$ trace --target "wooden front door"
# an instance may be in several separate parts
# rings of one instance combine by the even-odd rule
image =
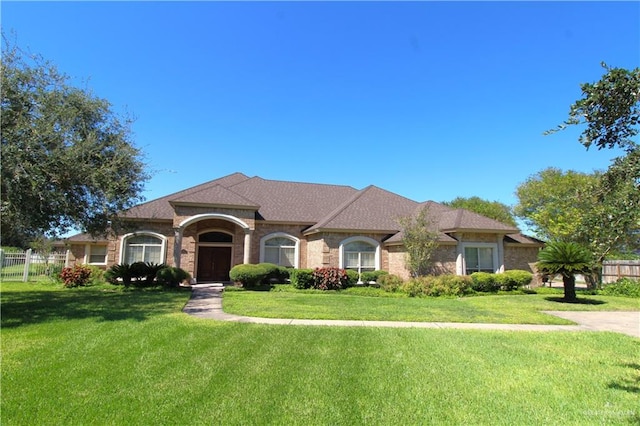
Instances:
[[[203,246],[199,248],[198,255],[197,282],[220,281],[229,281],[229,273],[231,266],[231,247],[209,247]]]

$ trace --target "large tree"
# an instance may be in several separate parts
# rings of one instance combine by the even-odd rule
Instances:
[[[598,174],[590,174],[571,171],[564,172],[556,168],[548,168],[530,177],[516,188],[518,202],[514,208],[515,214],[523,220],[527,226],[533,230],[538,238],[545,240],[573,241],[586,218],[590,215],[595,203],[592,189],[598,182],[599,178]]]
[[[625,154],[615,159],[607,170],[599,176],[596,182],[589,184],[588,190],[582,193],[583,198],[590,200],[590,207],[588,213],[576,226],[572,239],[586,245],[590,250],[596,263],[600,263],[613,252],[634,250],[640,247],[640,162],[640,146],[637,141],[638,127],[640,120],[640,68],[629,70],[621,68],[612,68],[603,63],[605,74],[596,83],[585,83],[581,85],[582,97],[571,105],[568,119],[556,128],[547,132],[549,134],[573,125],[586,125],[579,140],[587,149],[595,145],[598,149],[609,148],[621,148]]]
[[[465,209],[496,220],[503,223],[516,227],[517,225],[512,213],[510,207],[497,201],[488,201],[476,196],[467,198],[463,197],[458,197],[448,202],[443,202],[442,204],[455,208]]]
[[[58,71],[56,67],[39,56],[25,53],[3,36],[3,48],[1,62],[2,101],[1,106],[1,143],[2,153],[1,176],[1,207],[2,245],[25,246],[38,235],[55,236],[75,228],[94,234],[103,233],[111,225],[115,226],[117,213],[140,201],[142,186],[147,177],[140,150],[131,141],[130,119],[116,114],[108,101],[97,97],[88,90],[76,88],[69,84],[69,77]]]

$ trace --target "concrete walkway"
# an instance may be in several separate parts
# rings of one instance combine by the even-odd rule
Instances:
[[[545,313],[553,315],[576,322],[579,325],[546,325],[512,324],[466,323],[432,322],[363,321],[357,320],[320,320],[298,319],[283,319],[248,317],[224,313],[222,309],[222,299],[223,287],[214,285],[201,284],[192,286],[192,296],[183,310],[187,314],[202,318],[237,322],[267,324],[296,325],[345,326],[355,327],[368,326],[372,327],[419,328],[447,328],[470,329],[509,330],[534,331],[610,331],[617,332],[640,338],[640,312],[604,312],[546,311]]]

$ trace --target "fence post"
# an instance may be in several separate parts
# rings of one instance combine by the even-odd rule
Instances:
[[[25,254],[25,260],[23,276],[23,282],[27,282],[28,281],[29,273],[29,269],[31,261],[32,249],[28,249]]]
[[[70,261],[70,250],[68,249],[66,250],[65,259],[65,267],[69,267]]]

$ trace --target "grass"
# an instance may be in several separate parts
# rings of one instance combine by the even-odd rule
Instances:
[[[357,295],[300,291],[295,292],[283,291],[262,292],[240,291],[228,291],[224,293],[223,306],[225,312],[247,316],[275,318],[336,319],[362,320],[411,321],[434,322],[468,322],[542,324],[574,324],[567,320],[541,313],[540,311],[567,310],[600,311],[640,311],[639,299],[605,296],[581,296],[578,303],[569,304],[561,302],[562,292],[550,291],[546,294],[489,295],[485,296],[458,298],[432,298],[364,297]],[[372,294],[378,294],[378,290],[372,289]]]
[[[493,331],[282,326],[218,322],[190,317],[180,312],[189,292],[123,291],[106,286],[72,290],[45,284],[4,283],[0,286],[2,307],[2,425],[151,424],[270,424],[305,425],[336,424],[581,424],[637,424],[640,418],[637,402],[640,391],[640,365],[637,358],[640,340],[614,333],[513,332]]]

